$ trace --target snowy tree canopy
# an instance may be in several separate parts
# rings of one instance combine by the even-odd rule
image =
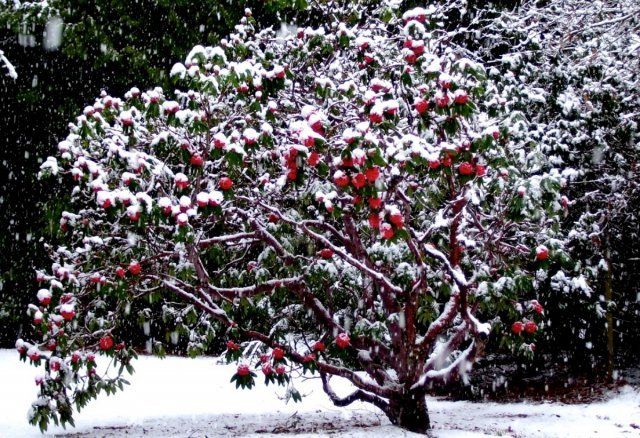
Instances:
[[[227,333],[227,358],[238,361],[236,385],[251,388],[260,367],[267,383],[288,384],[292,371],[319,372],[326,394],[340,407],[359,400],[376,404],[395,424],[419,432],[430,428],[423,395],[431,383],[464,377],[491,338],[503,338],[523,354],[531,354],[544,309],[532,296],[552,260],[565,254],[557,233],[563,203],[559,190],[564,177],[555,168],[542,172],[509,148],[512,128],[497,89],[487,81],[484,67],[447,42],[449,36],[440,30],[436,8],[399,11],[391,3],[367,9],[356,3],[344,8],[318,7],[327,24],[288,31],[257,30],[250,9],[232,34],[215,47],[196,46],[171,72],[177,91],[131,89],[122,99],[105,92],[70,125],[70,135],[58,145],[58,156],[45,160],[41,174],[69,177],[73,182],[73,210],[63,212],[59,224],[65,243],[50,247],[52,268],[38,272],[39,289],[29,310],[40,338],[16,344],[23,359],[47,368],[30,420],[44,428],[49,420],[70,422],[74,405],[79,409],[100,391],[115,392],[136,353],[121,341],[124,322],[136,318],[150,324],[148,314],[131,315],[132,304],[162,302],[163,319],[174,326],[166,341],[188,340],[189,353],[197,354],[213,334]],[[110,356],[120,373],[114,377],[95,374],[95,353]],[[331,387],[332,375],[348,379],[359,389],[343,399]],[[163,352],[160,341],[148,350]]]

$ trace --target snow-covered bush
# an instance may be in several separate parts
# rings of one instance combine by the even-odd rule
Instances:
[[[317,7],[327,24],[288,32],[256,31],[249,9],[235,33],[216,47],[197,46],[171,72],[179,89],[171,94],[158,88],[142,92],[134,87],[121,100],[104,93],[70,125],[71,132],[42,167],[43,175],[65,175],[73,180],[74,209],[63,213],[59,223],[65,244],[50,248],[53,265],[37,275],[42,285],[29,309],[40,338],[16,345],[23,359],[47,369],[30,420],[44,428],[49,420],[70,422],[74,405],[81,408],[100,391],[115,392],[136,353],[120,339],[136,319],[148,328],[150,313],[131,314],[134,304],[162,302],[163,320],[173,326],[166,342],[187,341],[190,354],[198,354],[213,334],[227,333],[227,359],[239,361],[235,384],[250,389],[260,368],[266,383],[291,384],[290,375],[300,372],[318,373],[328,396],[340,407],[359,400],[375,404],[398,426],[423,433],[430,425],[424,396],[430,384],[465,377],[491,337],[508,341],[522,353],[531,355],[543,308],[531,295],[546,266],[563,251],[553,231],[561,208],[558,173],[535,174],[514,159],[508,148],[509,126],[499,126],[497,98],[485,95],[485,70],[448,45],[431,11],[419,8],[401,13],[388,4],[373,7],[351,2],[339,8]],[[356,390],[342,399],[331,389],[332,376],[347,378]],[[111,357],[118,375],[97,374],[94,354]],[[149,352],[162,352],[161,341],[149,342]],[[291,385],[289,394],[296,400],[300,396]]]
[[[468,28],[458,29],[457,38],[470,44],[477,59],[490,64],[489,77],[496,85],[509,118],[511,151],[527,169],[561,173],[566,197],[561,201],[566,216],[561,233],[566,236],[565,247],[573,262],[563,257],[560,272],[551,272],[549,299],[556,309],[551,314],[555,325],[548,344],[552,348],[562,348],[584,365],[592,362],[579,359],[592,353],[595,359],[605,356],[603,350],[612,348],[604,333],[605,321],[599,319],[612,311],[628,323],[616,322],[616,342],[625,343],[624,336],[637,333],[637,315],[632,313],[638,294],[635,262],[640,254],[637,243],[639,222],[637,212],[640,205],[638,178],[640,103],[639,87],[640,53],[640,4],[632,0],[609,2],[578,0],[546,2],[525,1],[515,10],[501,11],[486,9],[477,11]],[[574,343],[570,333],[578,334],[582,341]],[[607,324],[612,331],[614,322],[610,313]]]

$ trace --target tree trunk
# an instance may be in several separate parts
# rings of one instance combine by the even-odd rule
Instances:
[[[405,395],[401,398],[393,399],[389,400],[389,410],[387,414],[392,424],[396,425],[411,432],[422,433],[426,433],[430,428],[430,422],[425,398],[424,394],[418,394],[413,393]]]

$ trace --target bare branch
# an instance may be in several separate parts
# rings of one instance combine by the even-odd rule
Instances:
[[[335,406],[342,407],[347,406],[356,401],[363,401],[371,403],[382,410],[385,414],[389,414],[389,405],[386,401],[375,395],[365,392],[361,390],[357,390],[342,399],[334,392],[329,383],[329,379],[325,373],[321,372],[320,375],[322,380],[324,392],[327,394]]]

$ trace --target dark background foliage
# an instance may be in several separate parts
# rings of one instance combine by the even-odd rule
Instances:
[[[213,44],[226,35],[243,16],[245,7],[249,7],[264,26],[279,25],[290,18],[305,5],[304,0],[240,1],[207,0],[195,2],[187,0],[142,0],[134,3],[115,0],[83,1],[60,0],[48,2],[56,11],[43,11],[41,15],[14,11],[7,5],[0,6],[0,38],[3,50],[18,72],[17,80],[0,75],[0,222],[2,229],[0,236],[0,347],[12,347],[15,341],[30,325],[25,313],[25,306],[33,300],[37,285],[34,280],[36,266],[47,266],[48,259],[43,243],[56,239],[60,211],[64,208],[66,190],[60,185],[51,188],[51,182],[41,182],[36,178],[41,162],[54,151],[57,144],[66,134],[67,123],[73,119],[104,90],[114,96],[121,96],[134,85],[142,89],[158,86],[171,90],[168,73],[173,63],[182,60],[195,44]],[[41,42],[48,16],[60,16],[64,24],[63,38],[58,50],[46,51]],[[35,45],[24,45],[24,33],[34,36]]]

